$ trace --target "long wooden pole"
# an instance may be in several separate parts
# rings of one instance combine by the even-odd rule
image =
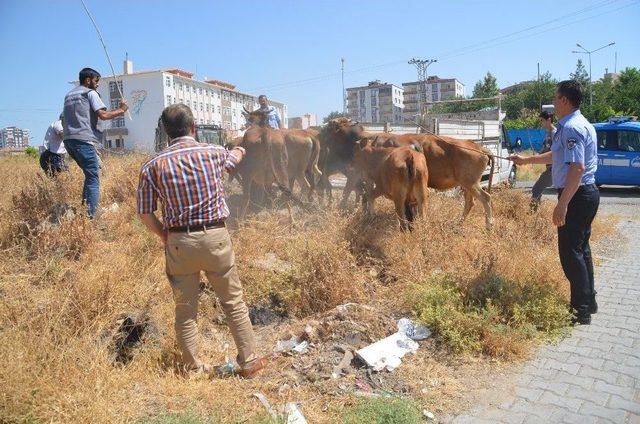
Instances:
[[[87,15],[91,21],[98,35],[100,41],[102,45],[109,65],[112,72],[112,75],[115,82],[116,88],[122,100],[124,97],[111,60],[105,43],[102,35],[100,30],[95,21],[92,15],[85,4],[84,0],[80,0],[85,11]],[[127,115],[130,120],[132,120],[132,116],[129,110],[127,110]]]

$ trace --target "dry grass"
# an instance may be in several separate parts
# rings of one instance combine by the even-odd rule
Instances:
[[[543,173],[547,166],[543,164],[527,164],[525,165],[519,165],[517,168],[517,181],[536,181],[541,174]]]
[[[141,156],[106,158],[101,204],[106,207],[117,201],[120,208],[91,223],[79,213],[52,221],[52,214],[59,216],[59,205],[68,205],[79,212],[82,176],[74,163],[71,172],[53,182],[43,177],[35,160],[25,157],[0,158],[0,179],[5,189],[0,195],[0,344],[0,422],[128,422],[192,410],[194,416],[229,422],[259,419],[265,411],[250,394],[261,390],[275,403],[300,401],[309,422],[337,422],[345,407],[359,403],[355,397],[338,389],[339,384],[353,384],[353,376],[337,380],[297,381],[290,357],[280,357],[259,377],[251,381],[195,380],[179,376],[172,365],[175,357],[172,296],[164,274],[163,252],[159,241],[143,229],[135,214],[135,191]],[[260,213],[233,232],[238,264],[250,304],[275,305],[290,317],[285,323],[256,328],[262,353],[270,352],[276,340],[345,301],[371,304],[384,324],[393,328],[394,319],[416,309],[415,301],[406,301],[409,293],[445,275],[468,293],[482,293],[483,276],[489,272],[515,284],[544,285],[563,297],[566,289],[555,250],[555,236],[549,220],[552,204],[543,203],[538,214],[528,215],[528,198],[518,192],[504,191],[495,194],[496,228],[492,233],[485,232],[481,211],[477,206],[464,226],[457,224],[462,207],[459,199],[433,195],[429,203],[428,221],[411,234],[399,233],[389,203],[380,201],[377,214],[368,218],[331,210],[312,216],[298,212],[298,225],[292,228],[279,213]],[[468,380],[476,380],[475,366],[466,366],[432,342],[428,342],[393,375],[420,404],[437,412],[454,410]],[[201,354],[220,364],[225,356],[224,343],[231,340],[227,328],[215,321],[216,312],[209,292],[202,295],[200,322]],[[113,363],[113,335],[125,315],[145,316],[151,324],[127,364]],[[504,345],[527,346],[531,339],[515,345],[508,331],[483,334],[484,354],[509,357],[516,348],[502,349]],[[511,319],[530,322],[533,318],[521,311]],[[278,390],[285,381],[292,387],[280,396]]]

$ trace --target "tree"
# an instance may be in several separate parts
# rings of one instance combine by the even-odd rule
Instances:
[[[575,71],[570,74],[570,78],[578,81],[583,87],[586,91],[589,86],[589,76],[583,63],[582,59],[578,59]]]
[[[506,96],[502,104],[503,109],[507,115],[507,119],[520,119],[533,116],[537,117],[540,111],[541,105],[552,103],[557,82],[548,71],[540,76],[539,80],[522,83],[519,87]]]
[[[339,118],[342,117],[349,117],[349,115],[348,114],[336,111],[333,111],[323,118],[323,123],[327,123],[333,119]]]
[[[618,80],[613,87],[613,93],[611,101],[613,108],[618,111],[633,115],[640,115],[640,69],[636,68],[625,68],[620,74]]]
[[[496,78],[488,71],[483,80],[479,81],[475,84],[472,96],[474,98],[479,98],[492,97],[498,95],[499,91]]]

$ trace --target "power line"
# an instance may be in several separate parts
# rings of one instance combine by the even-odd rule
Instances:
[[[530,31],[533,29],[540,28],[569,17],[585,13],[611,5],[622,0],[604,0],[596,4],[561,16],[530,27],[477,43],[449,51],[438,56],[441,60],[447,60],[510,43],[534,36],[542,34],[562,28],[607,14],[615,12],[640,3],[640,1],[634,1],[624,6],[617,8],[600,12],[581,19],[565,22],[560,25],[512,39],[507,38]],[[319,82],[325,81],[339,77],[341,73],[333,73],[310,78],[255,88],[250,90],[271,90],[276,91],[288,88],[293,88]],[[407,59],[402,59],[364,67],[349,71],[345,71],[345,75],[350,75],[395,65],[404,64]],[[501,39],[506,40],[498,43],[489,44]]]
[[[621,1],[619,0],[603,0],[603,1],[582,9],[563,15],[542,23],[535,25],[510,33],[487,40],[453,50],[445,54],[438,56],[444,59],[451,55],[458,53],[465,50],[472,50],[480,46],[496,41],[533,30],[534,29],[542,27],[569,17],[573,17],[577,15],[591,11]]]
[[[569,25],[575,24],[581,22],[608,14],[616,12],[634,5],[640,4],[640,0],[635,0],[630,3],[624,6],[602,12],[576,20],[558,25],[544,30],[536,33],[529,34],[510,40],[505,41],[492,45],[476,49],[473,52],[481,51],[507,44],[511,42],[518,41],[534,36],[542,34],[559,29],[565,28]],[[447,57],[442,60],[449,60],[456,57],[462,56],[470,52],[466,52]]]

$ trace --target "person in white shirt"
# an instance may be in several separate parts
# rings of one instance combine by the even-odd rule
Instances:
[[[47,175],[53,177],[59,173],[68,169],[65,160],[66,149],[63,143],[63,114],[61,114],[58,120],[51,123],[45,135],[43,146],[44,146],[44,150],[40,156],[40,166]]]

